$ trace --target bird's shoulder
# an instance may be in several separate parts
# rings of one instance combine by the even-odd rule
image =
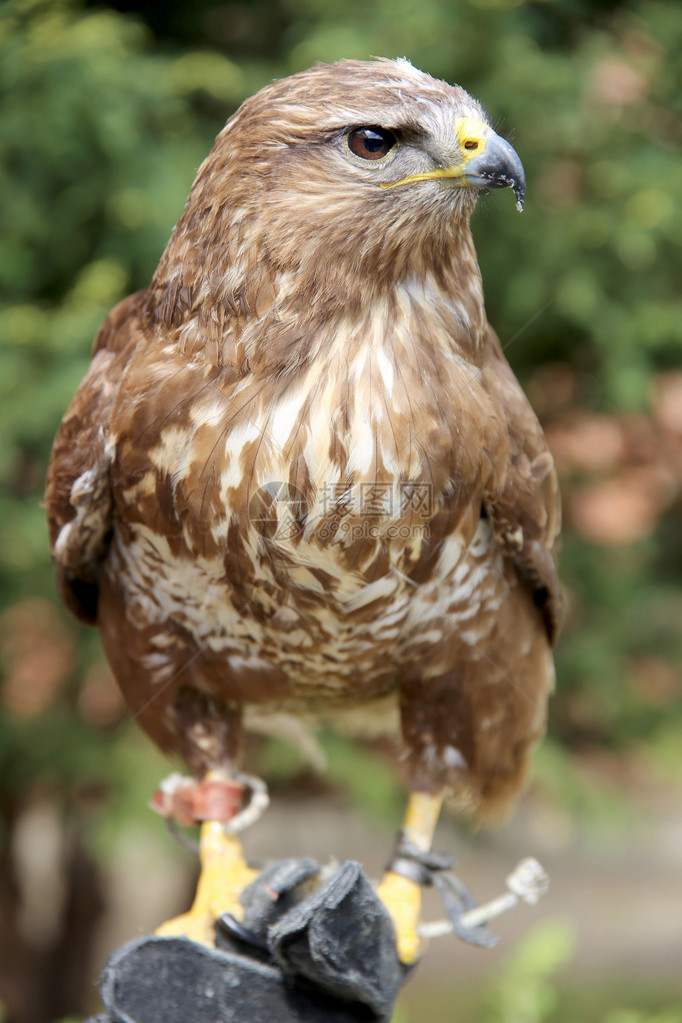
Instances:
[[[112,413],[127,362],[139,339],[139,313],[143,293],[135,293],[119,303],[107,316],[97,336],[90,365],[61,423],[54,442],[48,472],[46,491],[47,518],[58,583],[64,601],[79,619],[90,622],[96,618],[97,586],[101,565],[106,555],[111,529],[112,499],[109,472],[111,462],[110,433]]]

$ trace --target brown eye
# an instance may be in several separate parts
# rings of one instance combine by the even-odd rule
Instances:
[[[378,160],[386,156],[396,143],[396,139],[392,132],[379,127],[363,127],[351,131],[348,136],[348,146],[353,154],[366,160]]]

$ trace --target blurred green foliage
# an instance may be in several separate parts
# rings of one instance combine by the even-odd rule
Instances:
[[[0,9],[0,87],[7,100],[0,111],[0,191],[4,231],[0,243],[0,484],[0,585],[4,606],[33,593],[53,593],[40,497],[51,438],[84,370],[98,325],[115,300],[147,283],[186,196],[193,174],[225,117],[246,94],[268,80],[321,59],[403,53],[429,72],[463,83],[491,109],[497,129],[512,137],[526,164],[529,185],[526,211],[519,217],[505,193],[483,201],[474,222],[490,314],[515,368],[526,381],[546,362],[569,373],[571,394],[562,411],[597,410],[612,414],[649,411],[657,375],[677,364],[682,346],[682,301],[677,283],[682,262],[682,190],[680,98],[669,55],[682,45],[682,9],[673,1],[634,5],[428,0],[383,0],[368,9],[356,0],[182,5],[129,4],[148,20],[67,0],[11,0]],[[559,653],[560,696],[554,711],[559,736],[629,741],[656,734],[661,710],[624,687],[629,661],[654,650],[680,671],[682,596],[676,586],[682,555],[675,523],[680,505],[670,501],[640,543],[600,547],[569,531],[562,565],[571,598],[569,630]],[[556,415],[550,390],[544,417],[550,424]],[[575,707],[589,700],[593,713],[586,715]]]
[[[583,1023],[682,1023],[682,1008],[671,1000],[663,1009],[655,993],[650,992],[642,994],[643,1008],[635,1008],[627,1004],[627,995],[605,1007],[600,993],[593,991],[575,991],[566,985],[565,969],[570,963],[578,936],[571,922],[563,918],[551,918],[535,925],[513,951],[486,991],[472,996],[464,990],[465,1013],[458,1007],[457,1018],[467,1018],[482,1023],[560,1023],[579,1020]],[[427,1017],[433,1023],[453,1018],[443,1011],[444,995],[436,990],[428,1003],[413,1010],[407,997],[398,1004],[392,1023],[410,1023]],[[451,1011],[453,995],[449,992]]]
[[[679,162],[680,97],[667,55],[682,44],[682,8],[671,2],[621,6],[434,0],[365,4],[294,0],[286,3],[173,5],[176,36],[157,5],[137,5],[155,29],[165,22],[162,45],[142,21],[103,7],[88,9],[71,0],[11,0],[0,9],[0,87],[7,99],[0,112],[0,191],[4,231],[0,243],[0,359],[1,593],[5,605],[29,594],[52,593],[40,495],[51,439],[87,363],[91,342],[105,313],[118,298],[147,284],[202,157],[225,116],[257,85],[321,59],[403,53],[434,74],[461,82],[488,105],[498,129],[512,137],[526,164],[529,184],[527,210],[519,217],[505,193],[485,200],[474,222],[490,314],[517,371],[527,380],[542,363],[560,364],[573,376],[570,408],[647,412],[657,374],[677,363],[682,346],[682,301],[677,284],[682,260],[682,169]],[[668,511],[640,544],[597,549],[579,534],[568,535],[563,564],[577,627],[560,649],[560,733],[581,731],[569,712],[586,686],[594,710],[587,731],[614,741],[655,734],[660,712],[622,689],[629,659],[652,650],[682,665],[679,621],[682,599],[674,578],[682,553]],[[191,7],[194,49],[181,45]],[[280,26],[277,39],[262,26]]]
[[[507,192],[481,201],[473,220],[490,318],[559,449],[568,515],[562,572],[568,592],[568,624],[558,652],[558,690],[540,776],[551,796],[594,818],[611,814],[608,789],[582,788],[570,759],[594,748],[633,755],[651,772],[670,777],[682,763],[682,629],[680,494],[682,490],[682,418],[662,397],[680,395],[682,228],[682,109],[676,59],[682,47],[682,7],[674,0],[590,3],[586,0],[375,0],[288,0],[80,3],[76,0],[7,0],[0,8],[0,485],[0,631],[4,641],[0,765],[4,798],[19,801],[47,779],[67,805],[87,781],[109,782],[120,803],[107,802],[106,822],[142,803],[160,763],[121,727],[121,708],[106,697],[97,639],[56,611],[41,495],[52,437],[85,369],[98,326],[113,303],[149,281],[199,165],[221,125],[244,97],[269,81],[320,60],[406,54],[419,68],[465,86],[488,107],[497,130],[512,139],[527,168],[527,210],[519,217]],[[510,972],[486,1019],[546,1020],[553,962],[535,955],[533,943],[519,957],[532,1010],[503,1009],[522,997]],[[372,815],[396,799],[390,779],[332,739],[328,749],[334,780],[344,779]],[[284,778],[299,769],[297,761],[273,746],[263,761]],[[645,1018],[622,1011],[604,1023],[645,1023]],[[618,449],[609,459],[601,448],[604,427]],[[584,456],[569,455],[585,429]]]

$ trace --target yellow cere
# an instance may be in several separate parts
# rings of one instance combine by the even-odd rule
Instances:
[[[482,154],[485,149],[489,130],[488,126],[479,119],[465,117],[458,120],[455,125],[456,132],[465,161]]]
[[[441,178],[462,179],[458,183],[462,185],[468,185],[465,177],[467,165],[471,159],[482,154],[486,146],[489,129],[485,123],[475,118],[464,117],[455,121],[455,130],[459,143],[462,157],[458,165],[442,168],[436,168],[430,171],[404,178],[394,182],[380,184],[382,188],[393,188],[410,183]]]

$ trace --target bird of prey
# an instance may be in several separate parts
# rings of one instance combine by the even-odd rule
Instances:
[[[504,814],[522,785],[530,751],[545,729],[547,695],[554,684],[551,651],[561,612],[555,560],[560,516],[556,474],[539,425],[487,321],[469,220],[480,193],[510,185],[521,209],[525,188],[523,167],[513,147],[494,132],[482,107],[463,89],[434,79],[401,59],[321,64],[262,88],[231,116],[204,162],[148,289],[130,296],[111,310],[96,340],[91,365],[59,429],[50,466],[46,500],[60,595],[78,619],[98,625],[108,659],[131,713],[161,749],[183,756],[195,780],[166,793],[179,819],[201,820],[202,874],[193,910],[161,930],[209,941],[215,915],[237,904],[240,890],[252,876],[227,822],[239,804],[243,719],[251,713],[315,716],[349,728],[400,731],[411,781],[404,831],[415,850],[428,851],[444,795],[480,817]],[[419,885],[396,868],[388,871],[377,889],[395,923],[399,955],[407,962],[418,954]]]

